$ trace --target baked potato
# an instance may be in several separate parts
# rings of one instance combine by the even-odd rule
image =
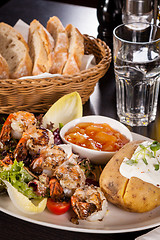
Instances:
[[[121,175],[119,169],[124,157],[131,159],[131,157],[138,146],[142,141],[135,141],[126,144],[115,154],[107,164],[103,170],[101,174],[99,182],[101,189],[104,193],[108,201],[114,204],[119,207],[132,212],[138,212],[140,213],[149,211],[155,208],[160,205],[160,189],[152,184],[145,182],[138,178],[132,177],[129,179]]]

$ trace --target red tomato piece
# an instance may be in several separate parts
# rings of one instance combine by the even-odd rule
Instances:
[[[59,215],[63,214],[69,210],[70,206],[70,202],[64,202],[66,201],[62,202],[56,202],[50,198],[48,198],[47,203],[47,207],[49,211],[57,215]]]

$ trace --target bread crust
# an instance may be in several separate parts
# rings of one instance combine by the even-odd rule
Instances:
[[[52,36],[54,40],[55,44],[54,50],[51,56],[52,65],[49,72],[53,74],[62,74],[64,66],[68,58],[68,51],[69,43],[66,31],[58,17],[54,16],[52,17],[51,17],[47,23],[47,27],[46,27],[48,31]]]
[[[1,22],[0,25],[0,52],[3,57],[7,62],[9,68],[10,74],[10,78],[19,78],[23,76],[27,76],[31,75],[32,67],[32,62],[29,53],[29,49],[27,44],[23,37],[19,32],[9,25],[5,23]]]
[[[30,54],[33,62],[33,66],[32,75],[36,75],[41,74],[45,72],[49,72],[49,70],[51,66],[51,54],[53,50],[54,46],[54,41],[50,34],[47,31],[35,18],[30,24],[29,31],[28,43],[30,51]]]
[[[76,73],[80,72],[80,70],[82,58],[84,54],[84,39],[82,35],[78,30],[78,29],[73,26],[72,24],[68,24],[66,27],[66,30],[69,41],[68,58],[68,59],[63,70],[63,74],[66,75],[76,74]]]
[[[9,69],[8,65],[6,61],[2,56],[0,53],[0,79],[5,79],[9,78]]]

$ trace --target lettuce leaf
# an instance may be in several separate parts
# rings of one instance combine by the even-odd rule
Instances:
[[[34,193],[33,188],[28,186],[28,182],[29,182],[34,179],[33,176],[30,175],[26,169],[25,171],[24,164],[22,161],[18,162],[15,160],[13,164],[9,168],[3,169],[4,170],[0,172],[0,177],[2,181],[5,180],[7,181],[20,192],[24,195],[30,199],[39,199],[42,197],[37,196],[35,192]]]

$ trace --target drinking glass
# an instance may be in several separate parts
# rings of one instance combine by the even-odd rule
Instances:
[[[122,24],[115,28],[113,32],[113,41],[114,63],[114,67],[116,82],[117,113],[119,117],[120,121],[131,126],[147,126],[150,122],[154,121],[156,117],[158,97],[159,90],[160,70],[160,28],[155,25],[146,23],[142,23],[138,23]]]

